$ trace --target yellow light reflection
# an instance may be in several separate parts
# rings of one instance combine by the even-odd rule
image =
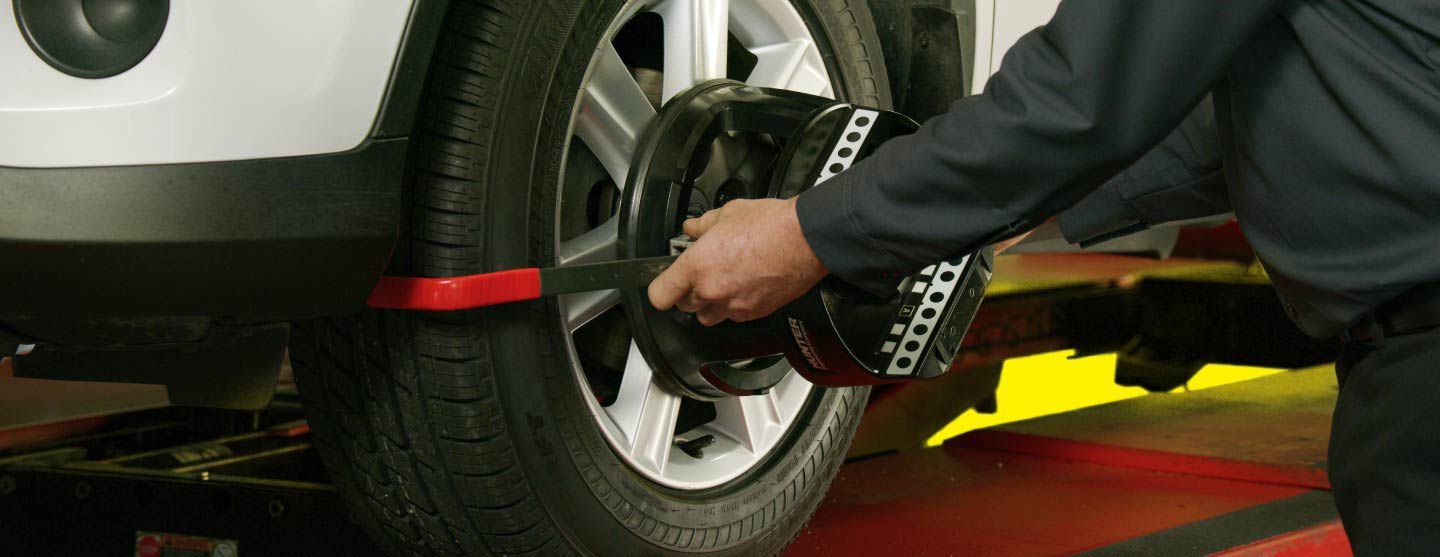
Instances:
[[[1072,359],[1073,350],[1012,359],[1005,363],[997,392],[998,412],[990,415],[968,411],[948,424],[929,439],[926,445],[935,446],[950,438],[969,431],[1146,395],[1146,390],[1136,387],[1121,387],[1113,383],[1116,355],[1110,354]],[[1188,390],[1199,390],[1253,379],[1284,371],[1280,369],[1211,364],[1202,369],[1188,384]]]

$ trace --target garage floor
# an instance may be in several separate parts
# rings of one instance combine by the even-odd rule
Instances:
[[[1325,450],[1336,387],[1332,370],[1327,367],[1288,372],[1200,391],[1146,396],[970,432],[933,447],[856,458],[844,465],[825,502],[788,555],[1063,555],[1086,552],[1102,555],[1348,555],[1346,540],[1333,511],[1325,475]],[[356,556],[370,550],[324,479],[296,405],[291,387],[287,409],[273,411],[262,439],[278,448],[264,448],[200,481],[167,472],[133,470],[111,461],[55,467],[42,464],[9,465],[11,497],[0,496],[0,539],[43,538],[35,554],[126,553],[137,530],[154,530],[239,540],[248,548],[272,555],[303,555],[345,539]],[[140,425],[126,426],[159,443],[251,443],[252,434],[215,440],[186,437],[179,409],[165,409],[164,389],[149,386],[53,382],[12,378],[0,364],[0,448],[76,439],[134,416]],[[1208,272],[1247,273],[1243,265],[1059,255],[1004,257],[993,297],[1078,286],[1133,283],[1137,275]],[[874,400],[862,428],[884,432],[885,420],[914,420],[913,411],[893,396]],[[914,441],[918,447],[952,412]],[[888,424],[902,431],[917,428],[900,422]],[[1084,398],[1084,392],[1066,392],[1067,398]],[[45,517],[86,517],[81,520],[52,520]]]
[[[1153,395],[961,434],[941,446],[854,460],[843,467],[825,503],[788,554],[795,555],[1349,555],[1324,475],[1329,415],[1336,394],[1333,372],[1327,367],[1283,373],[1203,391]],[[208,482],[183,481],[154,498],[174,505],[136,507],[131,479],[114,475],[121,468],[74,468],[49,474],[43,466],[24,473],[10,469],[22,481],[67,495],[82,483],[93,484],[95,495],[82,501],[42,498],[57,507],[38,509],[34,498],[0,497],[0,514],[25,522],[24,516],[89,516],[68,526],[49,519],[25,528],[46,530],[47,547],[99,547],[95,537],[114,538],[114,549],[130,544],[125,533],[151,529],[237,539],[253,548],[304,551],[305,541],[328,543],[362,539],[327,485],[261,480],[227,487],[226,509],[214,508],[217,488],[225,487],[221,475]],[[286,457],[285,462],[314,461],[303,427],[285,423],[267,430],[266,437],[295,438],[304,453]],[[103,393],[53,393],[52,404],[73,395],[78,402]],[[313,538],[314,524],[323,521],[331,542]],[[17,379],[0,377],[0,393],[14,393]],[[67,389],[113,389],[115,385],[62,384]],[[253,507],[261,515],[239,521],[238,512]],[[277,472],[274,465],[256,468],[261,479]],[[288,501],[283,515],[274,514],[274,499]],[[133,400],[148,399],[151,393],[136,392]],[[262,529],[237,528],[247,522]],[[163,509],[189,509],[180,515]]]
[[[1064,555],[1087,552],[1097,555],[1349,555],[1348,548],[1330,499],[1324,465],[1330,415],[1337,391],[1333,371],[1327,367],[1296,371],[1197,392],[1143,397],[968,433],[935,448],[877,457],[845,465],[821,509],[788,555]]]

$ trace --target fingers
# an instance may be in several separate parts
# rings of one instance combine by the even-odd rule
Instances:
[[[670,309],[690,294],[693,286],[689,275],[687,262],[683,256],[650,283],[647,293],[651,303],[657,310],[664,311]]]
[[[712,210],[706,212],[698,218],[687,219],[683,224],[683,230],[685,234],[693,238],[698,238],[707,232],[717,224],[721,219],[725,210],[725,206],[720,208]],[[737,200],[730,203],[734,203],[741,200]]]
[[[651,284],[648,291],[651,303],[658,310],[665,311],[673,307],[681,311],[694,314],[699,322],[705,326],[712,326],[725,320],[730,316],[724,304],[710,304],[697,295],[688,279],[678,278],[682,276],[680,272],[672,273],[673,267],[654,280]]]
[[[719,219],[718,210],[708,211],[698,218],[692,218],[685,220],[682,227],[685,234],[692,238],[699,238],[707,231],[714,226],[715,221]]]
[[[657,310],[666,311],[673,307],[688,313],[694,313],[699,321],[706,326],[711,326],[725,320],[728,313],[723,304],[710,304],[695,292],[695,286],[691,278],[689,259],[683,256],[651,282],[647,291],[650,302]]]
[[[684,312],[690,313],[694,313],[699,311],[707,305],[705,301],[699,298],[692,289],[676,303],[676,308]]]
[[[697,320],[703,325],[709,327],[717,324],[727,319],[727,311],[723,306],[715,305],[711,305],[700,309],[696,314]]]
[[[694,257],[703,257],[704,248],[698,244],[683,254],[679,260],[651,283],[648,292],[651,303],[656,309],[664,311],[673,307],[688,313],[694,313],[698,321],[705,326],[712,326],[731,317],[727,304],[728,296],[712,291],[704,298],[697,293],[696,274],[690,262]],[[700,238],[716,226],[729,212],[727,206],[708,211],[699,217],[686,220],[683,224],[684,233],[693,238]],[[735,200],[730,203],[738,205],[748,202],[743,200]]]
[[[692,311],[702,325],[711,326],[727,320],[737,323],[752,321],[770,315],[773,311],[760,310],[752,301],[743,300],[732,300],[728,304],[722,303],[705,304],[702,302],[699,308]]]
[[[657,310],[666,311],[673,307],[687,313],[693,313],[701,324],[708,327],[719,323],[729,318],[729,312],[724,304],[712,304],[703,299],[695,292],[693,284],[689,278],[688,266],[682,266],[683,258],[651,282],[647,292],[651,303]]]

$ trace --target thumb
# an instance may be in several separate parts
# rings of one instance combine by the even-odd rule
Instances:
[[[664,311],[669,309],[690,292],[692,285],[689,276],[688,263],[683,255],[675,264],[664,271],[651,282],[648,288],[648,296],[651,303],[657,310]]]
[[[683,230],[685,234],[693,238],[699,238],[719,222],[725,207],[723,207],[705,212],[701,217],[688,219],[683,224]]]

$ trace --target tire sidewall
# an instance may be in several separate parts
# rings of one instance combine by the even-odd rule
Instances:
[[[556,304],[551,302],[510,306],[481,314],[494,358],[496,390],[521,468],[555,524],[576,547],[603,548],[606,553],[639,554],[668,551],[777,552],[788,544],[820,500],[842,457],[857,423],[868,389],[816,389],[786,438],[763,464],[740,478],[710,491],[684,493],[666,489],[634,473],[616,456],[600,432],[578,386]],[[570,118],[589,57],[604,31],[626,3],[622,0],[538,0],[525,21],[502,93],[484,213],[486,268],[493,269],[554,265],[556,200]],[[890,102],[874,27],[864,7],[837,9],[826,0],[792,0],[812,29],[832,77],[838,76],[837,96],[861,104],[888,108]],[[836,45],[838,37],[861,37],[861,44]]]

